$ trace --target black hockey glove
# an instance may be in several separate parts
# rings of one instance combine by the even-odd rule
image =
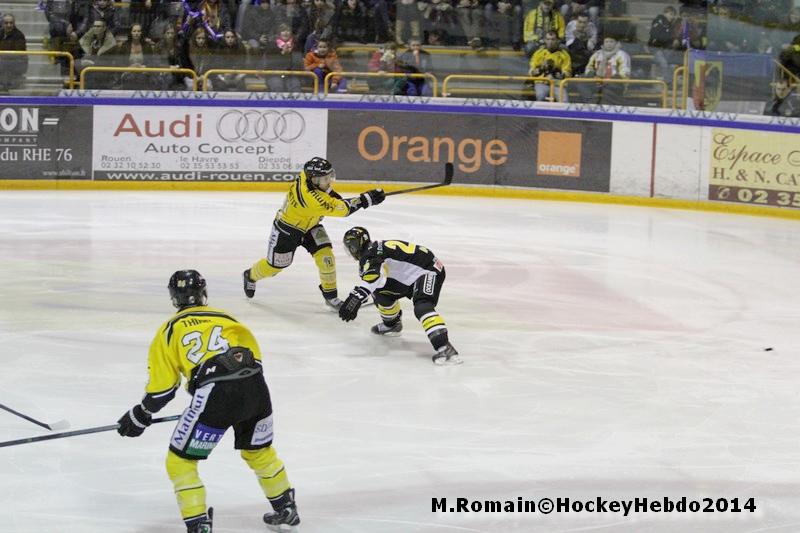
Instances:
[[[346,322],[351,321],[355,319],[362,302],[358,295],[355,291],[350,293],[339,309],[339,315],[342,320]]]
[[[139,403],[122,416],[118,421],[119,426],[117,430],[121,436],[134,437],[139,437],[152,422],[152,417]]]
[[[385,199],[385,192],[381,189],[373,189],[360,194],[361,203],[361,207],[365,209],[368,207],[382,203]]]
[[[359,308],[369,296],[370,292],[367,288],[356,286],[350,293],[340,308],[339,313],[340,318],[345,321],[350,321],[356,318]]]

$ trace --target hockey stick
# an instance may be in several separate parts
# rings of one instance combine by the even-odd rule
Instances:
[[[112,425],[102,426],[78,430],[20,439],[2,442],[0,442],[0,447],[4,447],[37,442],[54,439],[57,439],[88,434],[116,430],[120,424],[114,424]],[[179,419],[181,415],[174,415],[165,417],[151,419],[153,424],[157,423],[174,421]]]
[[[452,181],[454,172],[454,167],[452,163],[449,162],[445,164],[445,177],[443,182],[441,183],[434,184],[417,187],[395,191],[385,193],[386,196],[415,192],[450,185]]]
[[[0,404],[0,408],[37,425],[51,431],[56,430],[65,429],[69,427],[69,423],[65,420],[60,420],[56,422],[52,423],[45,423],[28,416],[9,407],[2,404]]]

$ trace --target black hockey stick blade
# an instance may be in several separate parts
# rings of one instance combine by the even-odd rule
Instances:
[[[452,183],[454,171],[453,163],[449,162],[445,164],[445,177],[443,182],[429,185],[389,192],[384,195],[388,196],[400,194],[404,194],[414,192],[431,189],[449,185]]]
[[[84,429],[39,436],[8,441],[0,442],[0,447],[6,447],[37,442],[95,433],[116,430],[120,424],[114,424],[112,425],[102,426]],[[174,421],[179,419],[181,415],[174,415],[165,417],[152,419],[153,424],[157,423]]]
[[[0,408],[17,416],[51,431],[59,429],[65,429],[69,427],[69,423],[65,420],[61,420],[51,423],[42,422],[29,416],[15,410],[5,405],[0,404]]]

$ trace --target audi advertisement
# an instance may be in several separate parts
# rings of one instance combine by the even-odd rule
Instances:
[[[314,109],[197,107],[166,107],[132,106],[128,107],[96,106],[94,114],[93,165],[93,179],[117,181],[217,181],[270,182],[291,181],[307,159],[324,154],[327,143],[327,111]]]

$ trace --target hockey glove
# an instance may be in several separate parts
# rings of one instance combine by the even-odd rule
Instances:
[[[361,207],[365,209],[368,207],[382,203],[385,199],[385,192],[381,189],[373,189],[360,194],[361,203]]]
[[[122,416],[118,421],[119,426],[117,430],[121,436],[134,437],[139,437],[152,422],[152,417],[139,403]]]
[[[362,287],[355,287],[350,293],[342,305],[339,310],[339,315],[342,320],[347,322],[355,319],[357,315],[359,308],[369,295],[369,291]]]

